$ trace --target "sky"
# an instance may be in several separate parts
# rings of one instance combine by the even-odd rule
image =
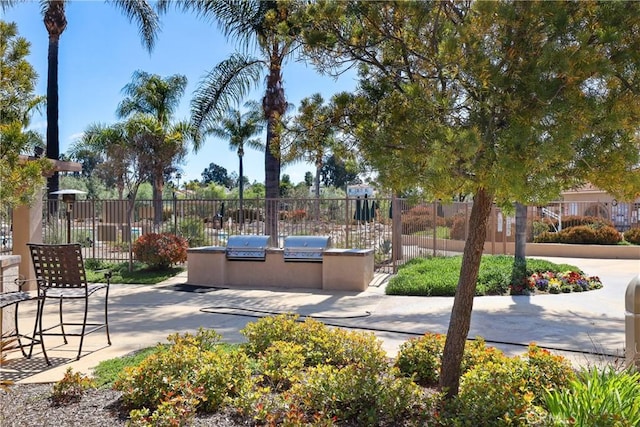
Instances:
[[[59,126],[60,152],[65,153],[89,125],[95,123],[110,124],[116,122],[115,110],[123,97],[122,88],[131,81],[132,74],[137,70],[165,77],[176,74],[185,75],[189,82],[175,117],[180,120],[189,119],[189,104],[193,93],[202,77],[217,64],[231,55],[236,49],[233,41],[227,41],[215,24],[199,18],[195,14],[171,11],[161,16],[162,28],[151,54],[143,46],[136,23],[130,23],[118,7],[101,1],[76,0],[66,3],[67,26],[59,41]],[[17,24],[19,35],[31,42],[31,53],[28,59],[39,75],[36,94],[46,95],[48,36],[43,23],[39,2],[28,1],[9,8],[0,19]],[[311,67],[291,59],[283,68],[284,89],[287,100],[297,108],[302,99],[318,92],[327,100],[335,93],[353,90],[356,86],[355,73],[348,73],[338,79],[320,75]],[[225,167],[229,173],[238,172],[238,159],[235,151],[230,150],[227,141],[209,137],[197,153],[191,151],[182,168],[181,182],[200,180],[202,171],[212,163]],[[247,148],[244,157],[244,173],[251,181],[264,182],[264,153]],[[282,173],[290,175],[292,183],[303,181],[305,172],[315,170],[310,163],[299,163],[283,167]],[[46,135],[46,118],[44,110],[41,115],[33,117],[31,128]],[[264,92],[263,83],[244,100],[261,100]]]

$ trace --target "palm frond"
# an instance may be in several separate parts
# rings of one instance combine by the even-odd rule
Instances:
[[[109,3],[112,3],[121,9],[130,21],[135,21],[139,28],[139,33],[146,48],[150,51],[153,49],[157,36],[160,30],[160,22],[157,14],[149,2],[145,0],[109,0]]]
[[[263,33],[265,12],[269,9],[275,7],[274,2],[255,0],[179,0],[174,2],[177,8],[187,11],[193,11],[198,16],[212,22],[216,22],[225,36],[237,40],[244,49],[248,48],[251,44],[257,42],[257,38]],[[157,6],[158,10],[164,12],[171,2],[167,0],[161,0]]]
[[[121,118],[128,117],[135,113],[151,114],[157,117],[162,123],[168,123],[171,119],[175,111],[178,107],[187,85],[187,80],[186,76],[177,74],[165,77],[138,70],[133,73],[131,82],[124,86],[122,92],[127,96],[120,103],[117,108],[116,114]]]
[[[251,88],[256,86],[260,83],[262,74],[264,70],[264,65],[262,61],[239,54],[235,54],[220,63],[203,78],[199,84],[191,103],[192,124],[200,133],[208,128],[216,127],[218,121],[231,106],[233,102],[238,102],[248,93]]]

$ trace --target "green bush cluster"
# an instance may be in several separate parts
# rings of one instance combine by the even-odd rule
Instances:
[[[193,414],[198,410],[207,411],[215,411],[231,399],[248,391],[254,384],[248,356],[238,350],[231,354],[218,345],[219,335],[212,331],[200,330],[197,334],[173,335],[168,338],[173,345],[160,347],[157,352],[150,355],[137,366],[126,367],[113,386],[123,392],[122,399],[129,408],[141,410],[148,407],[150,413],[144,412],[136,413],[137,418],[150,420],[175,414],[182,416]]]
[[[206,243],[205,232],[205,224],[201,217],[194,216],[188,216],[181,219],[178,224],[179,233],[187,242],[189,247],[195,247],[202,246]]]
[[[308,319],[302,322],[294,315],[282,315],[262,319],[247,325],[243,332],[248,339],[248,343],[231,347],[221,345],[219,335],[213,331],[200,330],[197,334],[171,335],[169,345],[159,346],[143,360],[123,370],[115,387],[123,392],[122,400],[130,409],[129,426],[188,426],[198,412],[214,412],[225,408],[239,415],[247,425],[292,426],[380,426],[437,425],[443,427],[478,426],[557,426],[570,425],[635,426],[640,424],[640,374],[607,370],[600,372],[586,371],[576,375],[567,360],[531,343],[524,356],[509,358],[479,338],[466,343],[461,369],[460,395],[451,400],[443,401],[443,395],[432,388],[438,381],[445,339],[445,335],[429,334],[403,343],[393,366],[381,354],[378,343],[371,335],[330,328],[320,322]],[[58,390],[84,388],[85,378],[69,374],[56,386]],[[346,352],[329,356],[341,346],[347,347]]]
[[[326,364],[341,367],[355,363],[375,369],[386,366],[386,355],[379,340],[371,333],[356,332],[338,328],[331,329],[321,322],[311,318],[306,318],[303,322],[299,322],[299,316],[283,314],[276,316],[262,318],[255,322],[249,323],[241,332],[247,339],[247,352],[250,356],[259,357],[270,347],[275,343],[283,341],[301,346],[305,366],[316,366],[320,364]]]
[[[475,426],[545,425],[547,411],[544,406],[546,393],[566,389],[575,376],[569,362],[563,358],[531,344],[523,357],[509,358],[504,357],[488,359],[474,365],[462,375],[459,395],[451,404],[456,419],[463,421],[462,425]]]
[[[438,385],[442,358],[446,336],[442,334],[428,333],[420,337],[411,339],[400,345],[395,364],[400,373],[413,379],[418,384],[424,386],[433,386]],[[463,373],[477,365],[483,364],[489,361],[499,361],[505,358],[501,351],[493,347],[487,347],[483,338],[478,338],[466,342],[461,368]]]
[[[95,387],[95,382],[90,378],[79,372],[74,372],[69,366],[61,380],[54,384],[51,395],[51,400],[54,405],[61,406],[79,401],[86,390]]]
[[[349,365],[342,367],[330,365],[319,365],[309,369],[301,381],[293,386],[288,398],[293,407],[297,408],[311,420],[315,414],[321,414],[326,418],[350,422],[360,426],[389,426],[398,425],[402,420],[419,415],[421,411],[416,410],[422,398],[422,390],[411,380],[394,376],[391,370],[386,376],[358,365]]]
[[[640,227],[635,227],[625,231],[624,235],[624,239],[628,242],[633,244],[640,245]]]

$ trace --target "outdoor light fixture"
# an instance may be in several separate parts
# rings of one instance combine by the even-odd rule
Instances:
[[[62,195],[62,201],[66,203],[66,209],[67,231],[67,243],[71,243],[71,213],[78,194],[86,194],[86,192],[80,190],[70,189],[63,190],[56,191],[49,193],[52,195]]]

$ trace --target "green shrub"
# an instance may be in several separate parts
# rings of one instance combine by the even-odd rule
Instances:
[[[396,358],[395,365],[404,376],[413,376],[414,381],[418,384],[424,386],[434,386],[438,384],[442,357],[446,336],[442,334],[428,333],[418,338],[413,338],[401,344]]]
[[[570,382],[568,389],[551,391],[546,397],[546,404],[549,414],[547,425],[556,426],[576,425],[581,426],[610,426],[631,427],[640,425],[640,373],[627,371],[617,372],[611,368],[602,370],[592,369],[579,373],[578,377]]]
[[[134,409],[130,411],[129,416],[128,427],[181,427],[190,425],[196,414],[196,407],[201,398],[201,388],[195,388],[190,384],[183,384],[180,388],[183,393],[168,397],[159,404],[152,412],[148,408]]]
[[[277,341],[267,348],[262,356],[259,360],[260,371],[262,374],[264,383],[277,391],[281,391],[290,388],[291,384],[298,380],[301,372],[304,366],[305,359],[301,345],[284,341]]]
[[[173,264],[184,262],[187,260],[187,250],[188,246],[187,242],[184,238],[167,233],[158,234],[156,233],[147,233],[138,238],[133,245],[133,249],[136,259],[147,264],[150,268],[161,269],[169,268]]]
[[[293,386],[287,396],[290,402],[288,406],[299,409],[306,417],[305,422],[311,421],[314,414],[321,414],[330,417],[335,417],[337,421],[352,425],[364,426],[397,425],[400,421],[417,417],[426,410],[419,405],[423,399],[422,390],[409,379],[396,377],[393,373],[382,375],[369,369],[353,365],[349,365],[341,368],[329,365],[319,365],[308,370],[303,380]]]
[[[449,296],[454,294],[457,285],[461,263],[461,257],[438,257],[424,259],[414,258],[403,265],[399,270],[397,275],[391,278],[385,290],[388,295],[411,295],[434,296]]]
[[[546,412],[543,407],[545,396],[548,392],[565,389],[575,377],[570,365],[563,357],[554,355],[532,343],[523,357],[489,359],[477,364],[462,375],[459,394],[452,406],[458,420],[463,420],[463,425],[483,426],[516,425],[543,425]]]
[[[537,237],[541,234],[546,232],[550,232],[551,223],[549,219],[543,218],[545,219],[536,218],[538,219],[533,219],[532,224],[532,238],[536,238]]]
[[[214,411],[227,400],[245,392],[252,384],[249,360],[245,354],[237,350],[230,354],[216,344],[219,338],[216,332],[201,330],[195,335],[171,335],[168,340],[174,343],[167,347],[163,347],[149,356],[137,366],[125,368],[115,384],[115,388],[123,392],[122,398],[126,405],[136,409],[158,407],[165,401],[173,399],[175,404],[182,405],[188,403],[204,411]]]
[[[262,318],[255,322],[248,324],[241,332],[247,339],[247,353],[254,357],[258,357],[277,341],[284,341],[302,346],[306,366],[315,366],[319,364],[329,364],[337,366],[344,366],[350,364],[358,364],[383,369],[386,365],[386,356],[381,347],[380,341],[372,334],[346,330],[338,328],[330,329],[321,322],[307,317],[304,322],[297,322],[298,316],[294,315],[280,315]]]
[[[54,384],[51,397],[52,404],[60,406],[80,401],[85,390],[95,387],[95,383],[87,376],[79,372],[73,372],[72,368],[68,367],[62,379]]]
[[[624,233],[624,239],[628,242],[633,244],[640,245],[640,227],[636,227],[628,230]]]
[[[438,384],[442,358],[446,336],[441,334],[427,333],[421,337],[408,340],[400,346],[396,360],[395,366],[403,375],[412,377],[417,384],[424,386],[434,386]],[[504,356],[501,351],[493,347],[487,347],[485,341],[480,337],[466,342],[461,367],[463,373],[477,365],[483,364],[489,361],[500,361]]]
[[[304,349],[305,358],[309,358],[314,351],[315,343],[307,342],[307,338],[313,337],[313,341],[321,341],[325,340],[328,333],[328,328],[322,323],[309,318],[305,320],[305,325],[301,327],[298,321],[299,316],[291,314],[280,314],[282,315],[264,317],[257,320],[258,321],[248,323],[240,332],[247,340],[247,344],[246,351],[250,356],[257,357],[276,342],[281,341],[302,345]],[[305,331],[309,332],[307,336],[303,335]]]
[[[545,231],[543,231],[534,238],[534,242],[537,243],[559,243],[560,241],[560,234],[555,232]]]
[[[513,260],[510,256],[508,262],[509,266],[494,264],[487,264],[479,271],[477,282],[477,289],[476,294],[483,295],[503,295],[508,292],[512,280]]]
[[[474,367],[462,376],[459,395],[450,405],[449,410],[454,413],[457,424],[467,426],[524,426],[539,423],[544,417],[544,412],[536,407],[533,403],[535,395],[528,389],[527,376],[527,363],[518,358],[506,358],[498,362],[490,362]]]
[[[179,233],[187,242],[189,247],[197,247],[205,244],[205,231],[204,222],[202,218],[195,216],[190,216],[182,219],[178,222]]]
[[[569,361],[565,358],[561,356],[552,354],[549,350],[543,349],[533,343],[529,345],[526,355],[522,357],[528,364],[528,388],[534,393],[534,404],[539,405],[544,404],[546,393],[556,390],[562,390],[568,387],[571,382],[575,379],[575,373]]]

